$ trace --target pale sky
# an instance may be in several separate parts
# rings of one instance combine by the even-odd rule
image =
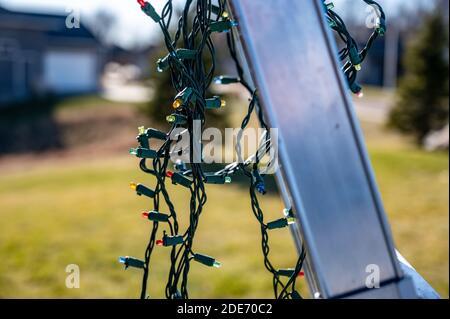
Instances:
[[[64,14],[68,8],[78,9],[81,13],[81,23],[85,18],[86,24],[90,23],[95,13],[102,9],[109,11],[117,17],[118,21],[117,27],[114,31],[115,42],[124,46],[131,46],[137,43],[147,44],[152,41],[158,36],[156,24],[142,13],[136,0],[0,0],[0,5],[10,9],[35,12],[50,12]],[[384,7],[389,18],[390,13],[398,12],[400,5],[411,8],[431,2],[426,0],[378,0]],[[349,3],[357,3],[351,6],[354,10],[362,9],[361,18],[363,22],[366,16],[364,3],[360,0],[333,0],[336,6],[336,10],[340,13],[339,7]],[[166,0],[152,0],[152,4],[160,11]],[[183,2],[183,0],[174,0],[174,3],[178,3]],[[305,0],[295,0],[298,1],[307,1]]]

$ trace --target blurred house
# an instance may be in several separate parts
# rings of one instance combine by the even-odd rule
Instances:
[[[78,28],[67,28],[66,23],[66,16],[33,13],[15,12],[0,7],[0,105],[12,103],[49,94],[62,95],[86,93],[99,91],[100,79],[104,63],[105,50],[90,31],[82,25]]]

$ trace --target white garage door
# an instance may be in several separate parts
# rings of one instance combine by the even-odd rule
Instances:
[[[84,52],[50,51],[46,53],[44,60],[44,73],[45,83],[48,89],[55,93],[75,93],[93,91],[97,88],[97,61],[95,53]]]

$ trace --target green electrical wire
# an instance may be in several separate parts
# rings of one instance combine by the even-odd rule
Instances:
[[[227,42],[230,55],[235,63],[237,77],[222,76],[214,78],[216,66],[216,54],[212,36],[213,32],[231,31],[237,24],[231,20],[225,10],[227,0],[218,0],[218,4],[214,5],[212,0],[186,0],[182,13],[175,24],[174,32],[170,31],[175,14],[172,0],[167,0],[160,15],[156,11],[151,4],[142,0],[138,0],[144,13],[160,26],[168,54],[157,62],[158,70],[162,72],[170,72],[173,87],[178,93],[174,100],[175,113],[168,114],[168,122],[172,127],[167,134],[154,129],[140,129],[138,140],[140,147],[131,152],[136,155],[142,154],[139,168],[157,181],[153,191],[146,187],[152,195],[152,214],[159,212],[162,202],[167,205],[169,212],[163,219],[168,228],[168,234],[165,230],[163,240],[157,240],[159,229],[158,218],[151,218],[152,226],[149,239],[145,253],[141,294],[142,299],[147,298],[147,290],[150,273],[151,257],[156,245],[170,246],[170,266],[165,291],[166,299],[189,299],[188,280],[192,260],[209,267],[218,267],[222,264],[214,258],[194,252],[193,247],[196,233],[207,199],[205,184],[211,182],[211,178],[218,183],[230,181],[230,176],[239,173],[247,177],[249,182],[249,195],[253,214],[259,223],[261,232],[261,247],[265,268],[273,275],[273,290],[276,299],[297,299],[302,298],[296,289],[296,280],[302,269],[306,256],[306,250],[303,246],[295,267],[286,283],[270,260],[269,232],[271,228],[288,226],[288,222],[281,220],[267,223],[257,194],[265,194],[264,177],[260,174],[258,166],[261,159],[271,151],[272,143],[269,129],[265,121],[262,109],[259,103],[258,92],[245,79],[245,75],[237,55],[236,40],[233,32],[227,32]],[[239,83],[247,89],[251,97],[247,112],[241,124],[242,131],[247,127],[252,115],[256,115],[262,128],[266,130],[257,152],[246,160],[229,164],[223,170],[213,173],[205,173],[201,164],[195,162],[191,151],[189,168],[185,165],[176,166],[181,168],[176,174],[168,171],[172,141],[167,138],[178,128],[186,128],[192,137],[194,120],[199,120],[204,128],[207,118],[205,109],[218,106],[219,97],[207,97],[206,93],[214,80],[221,84]],[[331,27],[346,45],[338,53],[343,65],[343,71],[351,88],[357,88],[356,77],[360,63],[364,61],[375,39],[385,33],[385,16],[381,7],[374,1],[364,0],[367,4],[375,6],[380,13],[376,28],[363,49],[359,50],[358,45],[348,31],[343,20],[333,11],[333,7],[324,3],[327,19]],[[177,210],[166,187],[167,183],[173,183],[190,194],[189,211],[189,225],[184,232],[180,231]],[[162,146],[157,150],[151,150],[149,139],[163,140]],[[240,139],[236,146],[236,152],[241,155]],[[208,54],[212,63],[206,66],[205,58]],[[195,148],[191,137],[190,150]]]
[[[365,60],[376,39],[381,36],[384,36],[386,29],[386,17],[383,8],[376,1],[368,0],[362,0],[367,4],[374,7],[377,15],[377,19],[375,27],[364,48],[360,50],[356,41],[351,35],[343,19],[333,10],[334,6],[332,3],[328,3],[328,5],[325,0],[323,2],[326,13],[326,17],[329,24],[333,31],[335,31],[345,45],[339,52],[339,57],[343,64],[342,69],[348,84],[352,92],[356,94],[361,93],[361,87],[356,82],[357,78],[357,74],[361,69],[361,65]]]

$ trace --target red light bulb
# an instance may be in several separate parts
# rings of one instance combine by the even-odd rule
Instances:
[[[143,218],[148,219],[149,213],[145,212],[143,212],[142,215]]]
[[[164,246],[164,244],[163,240],[157,240],[156,243],[157,246]]]
[[[169,171],[168,172],[167,170],[166,175],[168,178],[172,178],[174,174],[173,172]]]
[[[305,275],[305,274],[302,270],[300,273],[299,271],[298,277],[304,277]]]
[[[145,7],[146,3],[146,1],[144,0],[137,0],[137,1],[140,5],[141,7]]]

